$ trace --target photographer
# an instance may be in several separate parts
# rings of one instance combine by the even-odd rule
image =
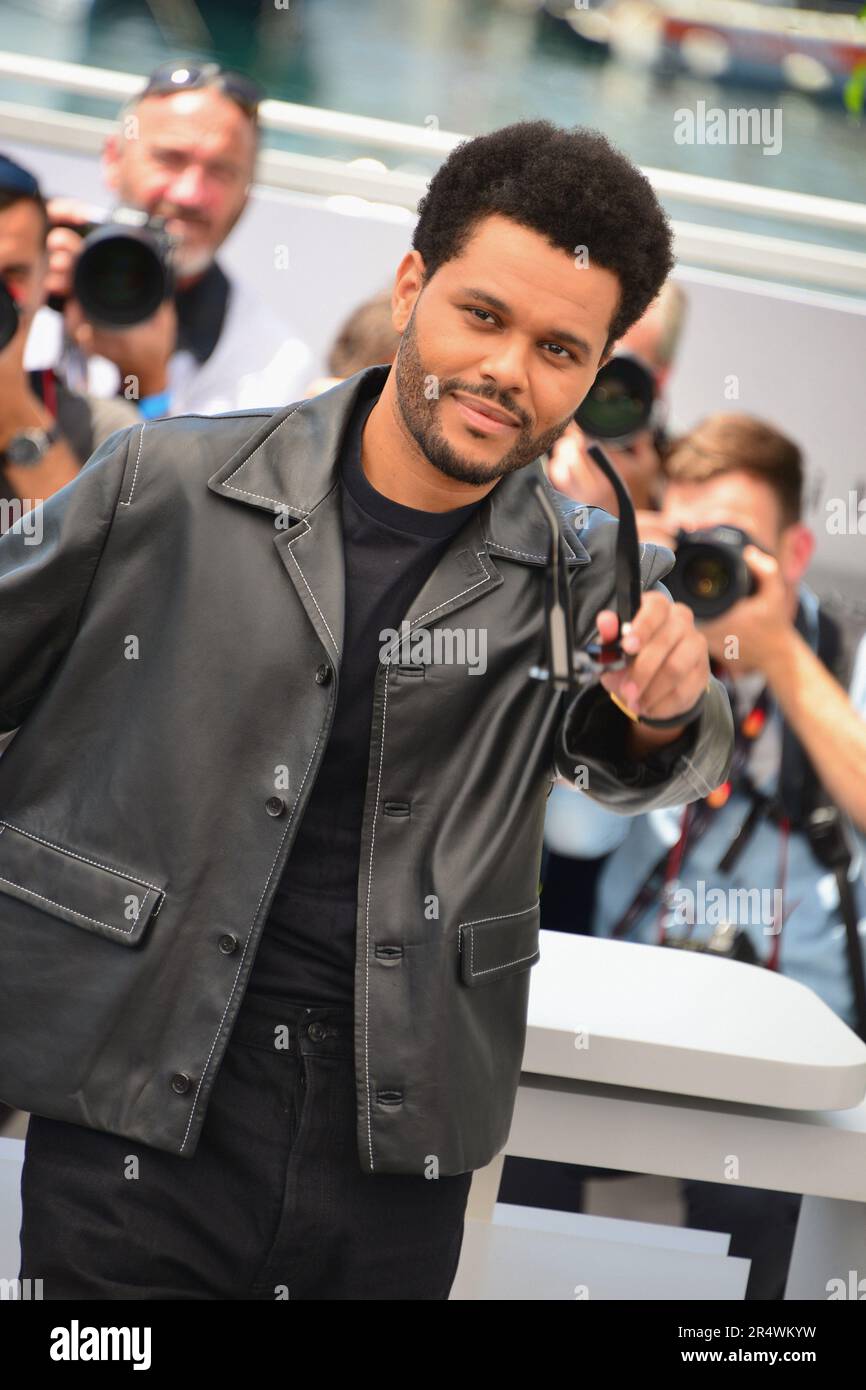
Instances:
[[[152,74],[142,92],[123,107],[117,132],[107,140],[103,157],[104,178],[124,208],[138,209],[164,222],[164,231],[176,241],[170,260],[176,290],[148,319],[120,329],[89,321],[72,295],[75,266],[82,249],[82,237],[65,223],[87,224],[92,210],[73,200],[53,198],[48,208],[55,225],[48,238],[51,256],[49,292],[63,300],[67,335],[88,360],[87,379],[102,395],[119,390],[135,397],[145,417],[281,406],[299,397],[310,374],[311,351],[251,289],[230,279],[214,257],[244,211],[253,178],[259,135],[257,114],[261,91],[244,75],[190,62],[165,64]]]
[[[628,819],[607,813],[559,783],[550,795],[544,840],[556,854],[580,857],[608,853],[598,878],[592,930],[595,935],[648,943],[689,944],[780,971],[814,990],[850,1026],[864,1033],[863,966],[856,921],[866,913],[863,861],[866,798],[866,641],[861,642],[850,678],[837,628],[803,580],[814,550],[814,536],[801,521],[802,461],[798,447],[769,424],[746,415],[716,414],[674,444],[664,466],[668,480],[660,513],[641,519],[641,540],[671,546],[678,560],[666,583],[674,598],[688,603],[709,646],[714,671],[727,687],[735,713],[736,747],[729,779],[695,806],[655,811]],[[747,1299],[781,1299],[800,1197],[730,1184],[686,1182],[687,1225],[732,1233],[731,1254],[752,1257]],[[715,922],[677,910],[699,883],[741,906],[731,890],[758,889],[775,903],[772,920]],[[501,1201],[534,1201],[530,1188],[550,1199],[554,1183],[572,1210],[586,1169],[540,1173],[520,1160],[509,1170]],[[697,549],[694,531],[717,527],[741,528],[722,537],[728,550]],[[840,810],[836,841],[828,841],[829,816],[809,812],[832,800]]]
[[[34,175],[10,159],[0,155],[0,501],[21,504],[22,512],[68,483],[97,446],[115,430],[135,423],[137,413],[126,402],[95,401],[68,391],[49,369],[36,366],[29,351],[29,335],[35,317],[44,300],[47,267],[46,238],[48,223],[44,200]],[[15,505],[0,512],[0,530],[7,530],[5,513],[14,514]]]

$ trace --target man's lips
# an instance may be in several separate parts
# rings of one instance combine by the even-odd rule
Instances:
[[[512,416],[489,403],[469,394],[455,392],[451,395],[467,422],[480,429],[496,432],[519,428],[519,422]]]

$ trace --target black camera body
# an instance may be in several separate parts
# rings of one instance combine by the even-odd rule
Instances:
[[[746,545],[755,544],[751,536],[740,527],[721,525],[715,527],[690,531],[680,530],[676,536],[674,568],[663,580],[673,598],[691,608],[697,621],[709,621],[721,615],[742,599],[756,592],[756,583],[743,555]]]
[[[165,220],[135,208],[119,206],[105,222],[85,224],[59,223],[81,234],[85,240],[74,270],[73,293],[88,320],[97,326],[116,329],[133,326],[150,318],[164,301],[173,294],[175,281],[172,262],[177,239],[165,230]],[[48,302],[52,308],[62,309],[62,299],[54,295]]]

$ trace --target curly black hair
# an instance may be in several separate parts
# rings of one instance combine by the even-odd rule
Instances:
[[[412,244],[424,259],[424,285],[446,261],[460,255],[480,220],[491,214],[503,215],[546,236],[552,245],[574,255],[577,246],[587,246],[588,260],[616,274],[622,288],[616,313],[611,322],[605,352],[640,318],[661,289],[674,264],[672,228],[648,180],[600,131],[585,127],[563,128],[543,119],[518,122],[460,143],[436,172],[419,204]]]

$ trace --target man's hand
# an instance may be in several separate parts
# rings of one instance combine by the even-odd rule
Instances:
[[[789,598],[775,558],[753,545],[747,545],[743,551],[744,558],[756,581],[757,589],[751,596],[741,599],[718,618],[701,624],[701,630],[706,636],[710,651],[715,658],[743,663],[743,668],[757,668],[768,674],[779,649],[788,645],[794,628],[790,613]]]
[[[58,222],[70,223],[83,228],[100,215],[98,210],[79,199],[54,197],[48,200],[47,207],[51,227],[47,235],[48,269],[46,279],[46,295],[56,294],[66,298],[72,295],[72,286],[75,266],[83,244],[83,237],[69,226],[56,226]]]
[[[124,379],[134,377],[134,400],[162,392],[168,386],[168,361],[175,347],[177,332],[177,316],[173,300],[167,298],[149,319],[126,329],[97,328],[86,320],[77,301],[70,301],[65,312],[67,331],[86,355],[98,354],[115,363]]]
[[[618,517],[619,505],[612,486],[586,452],[589,440],[573,422],[557,440],[550,453],[548,476],[553,486],[568,496],[587,505],[599,506]],[[648,504],[655,488],[661,465],[651,431],[643,430],[626,449],[603,445],[637,508]]]
[[[651,591],[643,593],[639,610],[622,640],[622,647],[632,658],[623,670],[601,676],[602,687],[623,701],[635,715],[643,714],[652,718],[670,718],[689,710],[707,687],[710,677],[709,658],[706,638],[695,627],[693,614],[686,605],[672,602],[659,592]],[[659,731],[636,725],[630,747],[636,752],[645,751],[678,738],[688,725],[684,724]],[[614,640],[618,631],[618,616],[611,610],[601,610],[596,619],[600,640],[605,643]]]
[[[66,332],[85,354],[102,356],[115,364],[123,378],[134,377],[134,400],[163,392],[168,384],[168,362],[175,348],[177,333],[177,318],[173,300],[167,299],[149,320],[125,329],[97,328],[86,320],[79,303],[72,295],[75,266],[83,244],[82,238],[68,227],[56,226],[50,230],[47,240],[49,259],[46,285],[48,294],[61,294],[67,301],[64,311]],[[54,221],[66,221],[84,225],[94,217],[94,209],[80,200],[53,198],[48,203],[49,216]]]

